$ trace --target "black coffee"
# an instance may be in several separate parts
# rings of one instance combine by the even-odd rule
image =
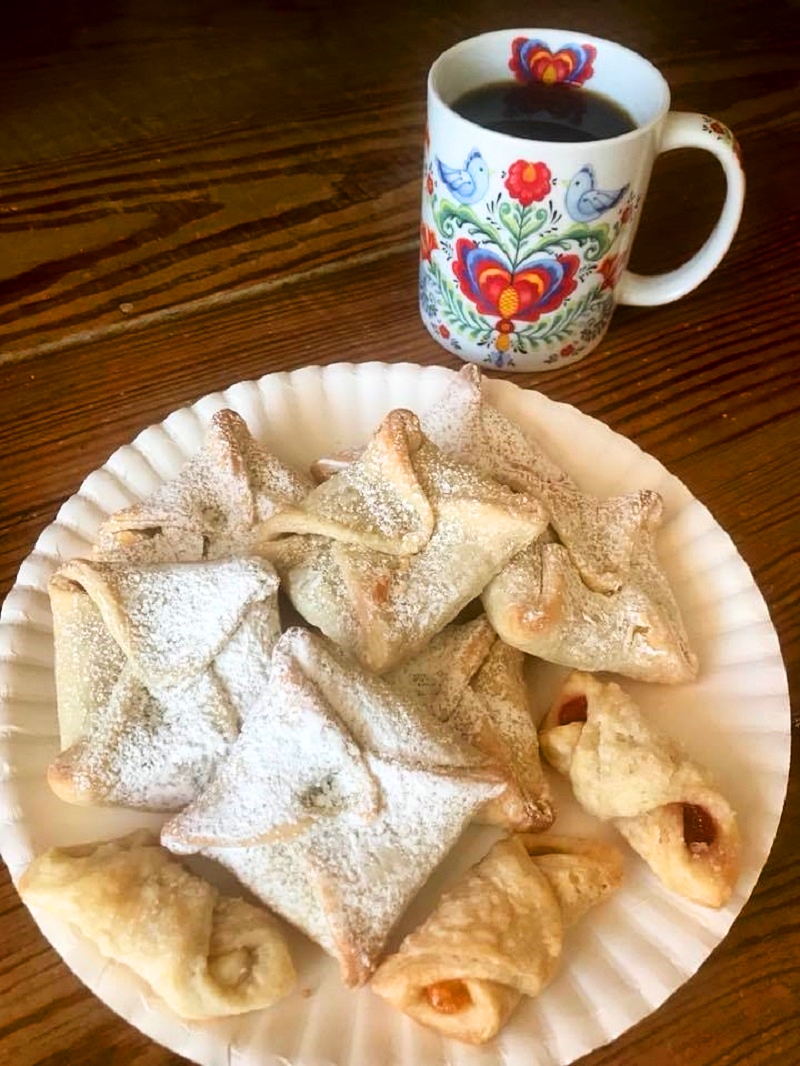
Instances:
[[[616,137],[637,128],[635,122],[624,108],[606,96],[569,83],[552,83],[532,82],[523,84],[503,81],[485,85],[464,94],[451,106],[456,113],[484,128],[525,139],[559,142],[584,142]]]

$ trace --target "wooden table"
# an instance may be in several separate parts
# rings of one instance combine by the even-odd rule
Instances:
[[[0,65],[0,599],[37,536],[83,477],[136,432],[182,403],[237,380],[311,363],[376,359],[455,365],[421,328],[416,310],[416,242],[426,69],[443,47],[484,29],[528,24],[530,4],[500,0],[438,4],[417,0],[382,8],[362,0],[266,0],[262,3],[129,0],[60,4],[28,0],[4,10]],[[795,698],[800,690],[800,390],[798,228],[800,26],[797,3],[577,0],[569,7],[545,0],[535,8],[538,25],[570,24],[646,53],[664,72],[674,89],[674,107],[714,114],[738,132],[749,191],[740,233],[720,269],[697,291],[665,309],[620,309],[602,347],[574,368],[514,379],[598,417],[639,443],[687,483],[734,539],[770,605]],[[703,1066],[800,1062],[800,970],[800,775],[795,767],[776,844],[755,892],[723,944],[669,1003],[613,1044],[582,1060],[593,1065]],[[14,1063],[163,1066],[183,1061],[123,1023],[73,977],[37,931],[3,869],[0,885],[0,1060]],[[644,272],[674,266],[701,244],[722,199],[722,179],[711,158],[682,151],[658,163],[632,266]]]

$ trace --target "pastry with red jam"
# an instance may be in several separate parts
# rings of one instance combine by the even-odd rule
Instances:
[[[716,786],[709,773],[690,758],[680,746],[649,723],[631,697],[617,683],[605,683],[588,673],[572,672],[539,728],[542,754],[555,769],[569,777],[576,799],[588,812],[613,824],[668,888],[697,903],[716,908],[723,906],[731,896],[739,871],[740,840],[735,812]]]

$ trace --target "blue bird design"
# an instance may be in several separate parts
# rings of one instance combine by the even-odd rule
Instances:
[[[472,150],[468,156],[462,169],[447,166],[437,157],[438,171],[442,181],[455,198],[464,205],[473,205],[485,197],[489,186],[489,169],[479,150]]]
[[[628,184],[615,191],[600,190],[595,187],[595,174],[592,166],[587,164],[580,168],[572,178],[565,194],[565,206],[568,213],[575,221],[582,222],[594,221],[617,204],[628,189]]]

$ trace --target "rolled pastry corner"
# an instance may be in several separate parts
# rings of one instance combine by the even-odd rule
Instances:
[[[269,1006],[289,993],[295,984],[295,971],[278,923],[268,912],[239,899],[222,895],[216,888],[183,868],[147,831],[139,831],[119,840],[50,850],[35,859],[22,876],[18,887],[23,900],[68,922],[90,939],[104,956],[124,964],[142,977],[176,1014],[185,1019],[199,1020],[237,1014]]]
[[[380,966],[371,984],[374,991],[411,1017],[445,1036],[473,1044],[482,1044],[494,1037],[513,1013],[523,995],[536,996],[552,978],[560,958],[565,928],[611,892],[621,882],[621,858],[614,848],[588,841],[535,834],[521,834],[502,840],[444,896],[426,922],[404,940],[398,952]]]
[[[719,909],[730,899],[739,871],[740,837],[735,813],[706,770],[691,760],[675,742],[651,725],[631,698],[616,683],[604,683],[588,673],[571,673],[539,729],[541,748],[547,762],[570,779],[576,798],[582,806],[601,820],[610,820],[659,878],[671,890],[699,904]]]

